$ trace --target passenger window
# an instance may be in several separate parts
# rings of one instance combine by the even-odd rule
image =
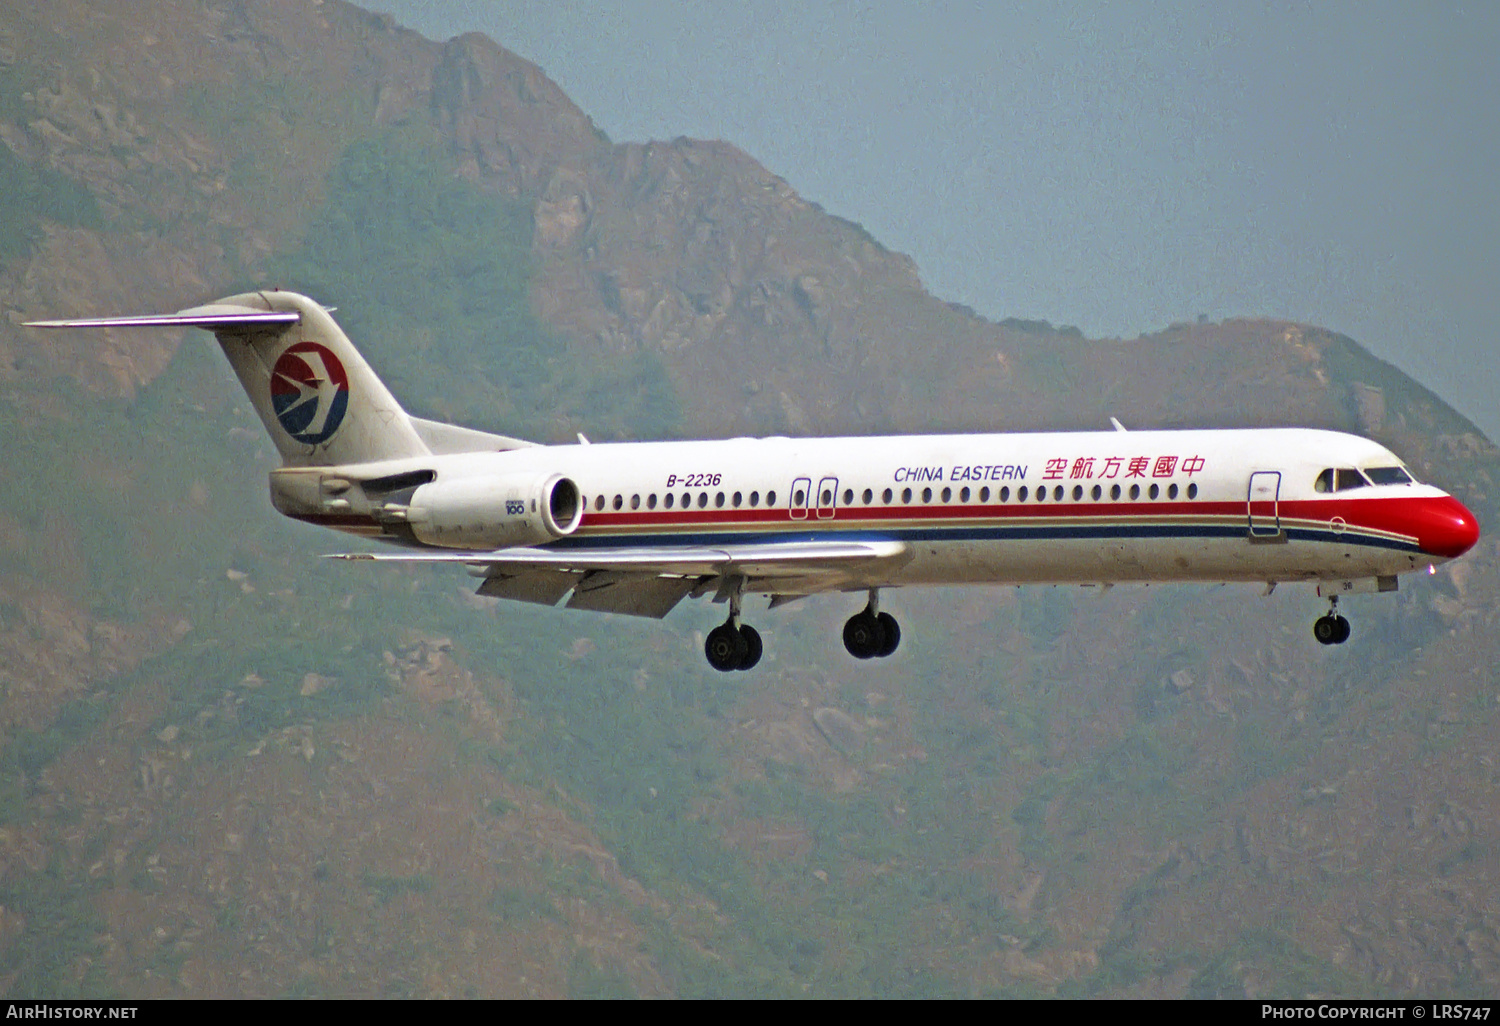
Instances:
[[[1054,500],[1061,501],[1064,495],[1064,487],[1060,485],[1055,487],[1053,495]]]
[[[1017,498],[1019,502],[1025,502],[1028,498],[1028,488],[1025,486],[1021,486],[1017,492]]]
[[[639,509],[641,501],[639,494],[636,494],[631,496],[630,505],[632,510]]]
[[[1094,501],[1098,501],[1102,496],[1102,487],[1096,483],[1091,490],[1091,497]]]
[[[941,497],[942,502],[947,503],[951,501],[952,495],[952,491],[950,487],[946,487],[942,490]]]
[[[1083,487],[1080,485],[1076,485],[1073,490],[1072,497],[1074,501],[1080,501],[1083,495]]]
[[[658,499],[656,493],[651,493],[647,499],[647,508],[653,510],[656,508]]]
[[[873,500],[873,494],[872,490],[867,488],[863,491],[862,498],[862,502],[865,506],[871,504]]]
[[[1121,488],[1119,484],[1113,484],[1110,491],[1110,496],[1112,500],[1118,500],[1121,496]]]
[[[909,488],[905,488],[902,493],[901,500],[903,504],[910,504],[912,497],[912,490]]]
[[[820,499],[820,505],[824,507],[832,505],[833,500],[831,490],[825,489],[821,492]]]
[[[1196,483],[1193,483],[1188,486],[1186,494],[1188,499],[1196,499],[1198,492],[1198,487]]]
[[[708,493],[706,492],[700,492],[698,504],[700,508],[705,508],[708,503]]]
[[[1140,486],[1137,484],[1132,484],[1129,492],[1129,496],[1132,501],[1140,499]]]
[[[1169,484],[1168,493],[1168,499],[1174,499],[1177,497],[1179,489],[1177,483]]]
[[[603,511],[605,504],[605,498],[602,494],[597,496],[595,502],[595,507],[596,511]]]
[[[981,488],[979,495],[979,501],[982,503],[988,503],[990,496],[990,491],[987,486]]]
[[[766,498],[766,505],[769,507],[774,507],[776,502],[776,494],[774,490],[768,492]]]
[[[751,507],[756,507],[759,503],[759,495],[757,491],[752,491],[749,498]]]
[[[922,501],[925,503],[930,503],[932,498],[932,489],[929,487],[923,489],[922,496]]]
[[[960,490],[959,498],[961,502],[967,503],[970,498],[970,490],[967,486]]]
[[[618,494],[614,496],[612,503],[612,508],[617,511],[622,509],[623,503],[623,499],[621,495]]]
[[[1150,487],[1149,492],[1149,498],[1153,500],[1157,499],[1160,493],[1159,485],[1153,483]]]
[[[853,493],[852,489],[846,489],[843,500],[845,507],[853,504]]]
[[[664,508],[669,509],[673,508],[675,499],[674,493],[667,493],[664,497]]]
[[[725,493],[721,492],[717,492],[715,498],[715,508],[722,508],[725,503]]]
[[[1047,489],[1044,487],[1039,487],[1035,492],[1036,501],[1041,502],[1046,500],[1047,496]]]
[[[742,493],[738,492],[734,492],[732,499],[732,503],[735,508],[739,508],[742,503]]]
[[[890,504],[893,499],[893,491],[887,487],[882,494],[882,502],[885,504]]]
[[[794,492],[792,499],[794,506],[801,506],[805,504],[805,494],[800,489]]]

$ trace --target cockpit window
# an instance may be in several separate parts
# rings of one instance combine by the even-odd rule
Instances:
[[[1364,472],[1372,483],[1378,485],[1416,483],[1411,475],[1403,468],[1399,466],[1368,468]]]
[[[1350,468],[1340,468],[1337,472],[1337,491],[1343,491],[1367,486],[1368,482],[1358,470]]]
[[[1369,482],[1358,470],[1351,468],[1329,468],[1320,473],[1314,484],[1315,490],[1319,492],[1344,491],[1367,486]]]

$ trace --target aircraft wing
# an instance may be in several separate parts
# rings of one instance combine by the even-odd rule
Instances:
[[[568,607],[661,618],[689,593],[700,595],[717,588],[716,600],[726,598],[737,581],[744,592],[795,596],[859,585],[868,572],[901,565],[909,557],[906,544],[895,541],[809,541],[723,546],[620,547],[593,549],[511,548],[491,551],[360,553],[341,554],[331,558],[388,562],[465,564],[473,575],[484,577],[479,594],[553,605],[571,591]]]

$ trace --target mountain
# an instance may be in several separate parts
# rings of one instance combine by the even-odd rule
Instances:
[[[836,641],[850,601],[826,596],[763,616],[769,654],[757,673],[726,678],[703,666],[700,640],[719,610],[688,604],[660,624],[507,605],[473,596],[467,577],[327,564],[340,540],[276,518],[263,496],[273,451],[205,338],[136,331],[39,338],[18,326],[37,317],[174,309],[248,287],[285,284],[327,301],[411,411],[545,440],[1063,427],[1306,424],[1370,434],[1496,523],[1496,447],[1436,396],[1345,338],[1317,327],[1262,319],[1176,325],[1137,340],[1097,340],[1020,315],[995,324],[926,293],[915,266],[725,142],[612,143],[538,68],[478,34],[438,43],[334,0],[149,0],[120,9],[55,0],[0,9],[0,438],[9,454],[0,522],[0,984],[7,996],[1105,995],[1130,996],[1491,995],[1500,979],[1500,925],[1489,899],[1500,864],[1495,807],[1497,552],[1492,542],[1395,595],[1351,600],[1355,640],[1331,651],[1309,637],[1320,603],[1303,589],[956,589],[885,596],[908,625],[902,653],[878,667],[852,663]]]

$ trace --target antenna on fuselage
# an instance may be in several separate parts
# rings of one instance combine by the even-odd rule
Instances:
[[[1122,433],[1128,430],[1123,426],[1119,420],[1112,416],[1109,419],[1115,430]]]

